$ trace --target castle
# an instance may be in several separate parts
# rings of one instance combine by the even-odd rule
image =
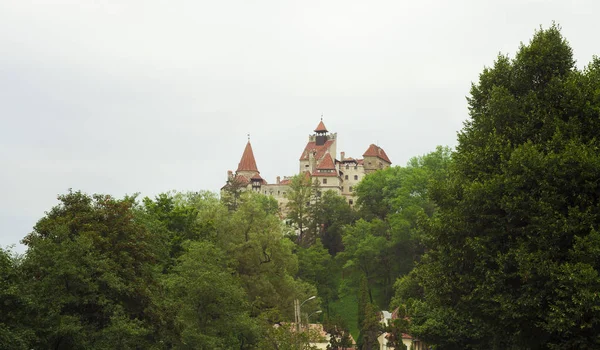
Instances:
[[[300,156],[299,163],[299,174],[306,174],[314,181],[318,181],[323,191],[332,190],[344,197],[350,205],[354,205],[355,199],[353,189],[362,179],[366,174],[389,167],[392,163],[383,149],[374,144],[370,145],[364,153],[362,159],[357,159],[345,156],[345,152],[340,152],[340,158],[336,158],[337,142],[337,133],[329,133],[321,119],[313,134],[309,135],[308,141]],[[236,183],[246,190],[250,190],[272,196],[279,202],[280,206],[284,208],[287,201],[286,194],[289,189],[290,177],[283,177],[277,176],[276,182],[272,184],[267,183],[260,175],[249,139],[235,173],[228,171],[227,184]]]

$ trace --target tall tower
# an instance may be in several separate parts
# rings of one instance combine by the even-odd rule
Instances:
[[[316,170],[316,166],[322,161],[324,156],[329,153],[333,160],[336,156],[336,133],[329,133],[323,122],[322,118],[314,131],[315,133],[309,136],[308,142],[300,158],[300,167],[299,172],[302,173],[307,171],[312,174]]]
[[[321,118],[321,120],[316,129],[314,130],[315,134],[315,145],[318,146],[323,146],[327,140],[327,132],[328,132]]]

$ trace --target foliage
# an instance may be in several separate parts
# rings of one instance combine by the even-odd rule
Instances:
[[[289,186],[289,189],[285,195],[288,201],[286,206],[287,212],[287,217],[298,230],[298,238],[297,242],[302,245],[306,246],[310,245],[310,241],[316,237],[313,235],[305,238],[305,232],[311,223],[310,216],[310,211],[311,202],[314,202],[317,193],[309,175],[300,174],[291,178]]]
[[[375,350],[379,349],[379,345],[378,338],[381,333],[381,326],[379,320],[379,315],[376,306],[371,303],[367,303],[364,309],[364,319],[361,326],[361,332],[359,338],[360,339],[357,343],[359,349],[364,350]]]
[[[472,88],[469,104],[471,118],[461,132],[452,170],[448,180],[438,182],[432,194],[440,210],[425,226],[427,253],[413,275],[399,286],[398,302],[406,305],[412,318],[411,332],[446,349],[597,348],[600,344],[599,253],[600,193],[600,146],[597,136],[600,132],[600,61],[597,57],[583,72],[576,69],[571,49],[555,24],[550,29],[537,31],[528,45],[522,45],[514,59],[500,55],[492,68],[486,68]]]
[[[326,319],[323,325],[325,331],[330,334],[330,341],[327,346],[327,350],[340,350],[353,347],[353,345],[349,330],[344,320],[341,316],[337,315],[333,317]]]
[[[20,290],[20,286],[22,278],[19,263],[20,259],[16,256],[11,251],[0,248],[0,348],[5,349],[28,349],[27,345],[33,336],[33,330],[28,321],[30,306],[28,300],[24,298]]]
[[[375,172],[365,177],[357,187],[359,211],[362,218],[350,226],[346,226],[342,238],[345,250],[337,257],[344,262],[347,271],[361,271],[352,273],[355,277],[362,273],[366,275],[370,285],[376,286],[383,291],[382,305],[387,305],[391,299],[393,282],[395,278],[409,273],[424,252],[421,242],[422,234],[418,222],[434,214],[436,206],[428,195],[429,189],[437,182],[444,180],[447,176],[451,158],[450,148],[438,147],[435,151],[419,157],[413,157],[405,167],[392,167]]]
[[[268,326],[263,338],[258,345],[258,349],[273,350],[316,350],[317,347],[310,345],[311,337],[310,332],[298,332],[288,324],[277,324],[274,326]]]
[[[316,286],[318,295],[323,299],[327,313],[329,311],[329,302],[337,296],[335,282],[332,276],[332,271],[335,270],[333,265],[335,263],[318,238],[316,243],[307,248],[299,247],[297,253],[299,265],[298,272],[298,277]]]
[[[186,245],[186,251],[180,258],[172,273],[165,277],[165,291],[167,298],[166,304],[168,308],[174,315],[174,328],[177,333],[177,338],[172,341],[176,347],[200,349],[233,348],[243,349],[256,341],[258,329],[249,316],[249,306],[244,290],[230,268],[230,263],[223,252],[210,242],[191,242]]]
[[[347,202],[345,198],[331,190],[323,192],[319,202],[312,206],[313,211],[312,216],[312,221],[318,226],[318,231],[314,234],[320,237],[321,241],[330,254],[334,256],[343,250],[342,235],[344,226],[353,224],[357,218],[356,212],[352,208]]]
[[[109,196],[96,195],[91,197],[79,192],[71,192],[59,197],[61,204],[55,207],[36,224],[34,231],[23,240],[29,249],[22,265],[25,297],[31,301],[34,312],[33,320],[37,338],[32,347],[73,348],[117,347],[128,348],[144,345],[150,349],[158,318],[158,311],[153,306],[153,293],[156,289],[156,276],[153,267],[161,256],[159,249],[166,247],[160,237],[152,236],[146,228],[134,221],[133,198],[117,200]],[[115,334],[115,330],[119,330],[118,343],[109,344],[110,339],[106,334]]]

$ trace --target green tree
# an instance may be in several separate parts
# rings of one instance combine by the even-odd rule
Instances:
[[[320,238],[322,243],[333,257],[344,249],[342,241],[343,230],[344,226],[353,224],[356,219],[356,213],[348,203],[345,198],[333,191],[326,191],[322,193],[319,203],[313,206],[312,220],[314,221],[318,229],[316,233]]]
[[[327,346],[327,350],[342,350],[353,347],[353,345],[349,330],[343,318],[338,315],[334,316],[335,317],[324,319],[323,327],[326,332],[330,334],[330,341]]]
[[[293,177],[290,182],[289,189],[286,194],[288,202],[286,205],[287,211],[287,217],[298,230],[298,244],[305,244],[305,232],[310,223],[310,208],[311,202],[315,193],[313,187],[310,176],[306,176],[305,174],[300,174]]]
[[[412,158],[405,167],[392,167],[372,173],[365,177],[357,187],[359,211],[363,217],[370,220],[359,220],[354,225],[346,227],[343,236],[345,250],[340,257],[346,261],[346,268],[358,268],[367,275],[369,282],[382,292],[377,303],[387,306],[393,294],[393,283],[395,279],[410,272],[425,250],[421,242],[422,231],[417,222],[432,216],[437,208],[428,194],[432,185],[448,177],[448,169],[451,162],[451,152],[449,148],[438,146],[435,151],[425,155]]]
[[[178,336],[171,341],[176,348],[203,349],[233,348],[240,349],[248,348],[257,342],[258,328],[255,322],[249,315],[249,304],[244,290],[234,272],[230,267],[231,262],[226,257],[224,253],[213,244],[209,242],[189,242],[185,245],[186,251],[179,259],[171,274],[165,276],[166,307],[174,314],[174,328]]]
[[[402,288],[421,294],[421,299],[413,298],[409,311],[412,319],[411,332],[418,337],[447,349],[532,349],[597,348],[600,344],[599,252],[600,196],[600,144],[597,136],[600,132],[600,61],[597,57],[582,71],[575,68],[572,50],[556,26],[538,31],[527,45],[522,45],[514,59],[500,55],[492,68],[486,68],[472,87],[469,100],[470,118],[461,133],[450,177],[438,183],[432,193],[439,208],[438,214],[425,226],[427,251],[413,277],[421,288]]]
[[[215,222],[217,230],[216,245],[235,261],[235,269],[247,294],[252,306],[253,317],[268,310],[282,312],[285,319],[291,319],[293,315],[293,299],[304,299],[316,294],[316,288],[310,283],[295,279],[298,271],[298,258],[293,252],[296,245],[283,235],[283,224],[273,211],[272,200],[255,193],[247,192],[241,195],[238,209],[225,218]],[[274,317],[273,321],[278,321],[278,317]]]
[[[366,313],[368,304],[372,303],[372,299],[371,294],[368,287],[368,282],[367,277],[363,274],[360,279],[360,283],[358,291],[358,296],[357,311],[358,315],[357,319],[358,323],[358,328],[360,332],[357,341],[357,345],[360,350],[363,346],[364,342],[364,335],[363,330],[367,317]]]
[[[318,294],[323,301],[327,314],[329,313],[329,302],[336,297],[336,287],[330,272],[333,268],[334,261],[322,244],[318,238],[316,243],[307,248],[299,247],[297,253],[299,266],[297,276],[303,280],[311,283],[317,288]]]
[[[156,329],[161,313],[154,305],[157,280],[154,267],[166,250],[166,245],[162,238],[153,235],[142,225],[135,221],[133,197],[118,200],[109,196],[99,195],[89,196],[79,192],[71,192],[59,197],[60,203],[35,225],[34,231],[23,240],[28,249],[22,264],[25,285],[23,289],[24,297],[31,301],[33,312],[32,318],[36,332],[36,340],[31,346],[35,348],[99,348],[116,347],[120,348],[151,347],[158,342]]]
[[[379,315],[376,307],[371,303],[367,303],[365,307],[364,314],[364,319],[361,328],[360,333],[360,337],[362,341],[359,346],[359,349],[364,350],[375,350],[379,349],[380,345],[379,346],[378,338],[381,333],[381,326],[379,320]]]
[[[11,251],[0,248],[0,348],[9,350],[12,349],[28,349],[34,335],[34,329],[30,323],[31,311],[31,307],[27,299],[23,297],[21,289],[23,284],[23,278],[20,271],[19,264],[20,259],[16,256]]]

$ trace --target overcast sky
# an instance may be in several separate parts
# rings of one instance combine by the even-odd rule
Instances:
[[[321,114],[328,129],[338,133],[338,151],[346,151],[347,156],[360,157],[372,142],[382,146],[394,164],[405,165],[409,158],[433,151],[436,145],[456,146],[456,134],[468,116],[465,97],[484,66],[491,66],[499,51],[513,56],[521,42],[528,42],[537,28],[559,22],[581,68],[600,52],[600,1],[399,1],[226,1],[92,0],[52,1],[0,0],[0,246],[17,244],[16,251],[25,251],[18,243],[68,189],[121,196],[138,192],[144,197],[170,190],[218,190],[225,182],[227,169],[236,170],[249,133],[260,172],[269,183],[278,175],[292,175],[298,171],[298,159]]]

